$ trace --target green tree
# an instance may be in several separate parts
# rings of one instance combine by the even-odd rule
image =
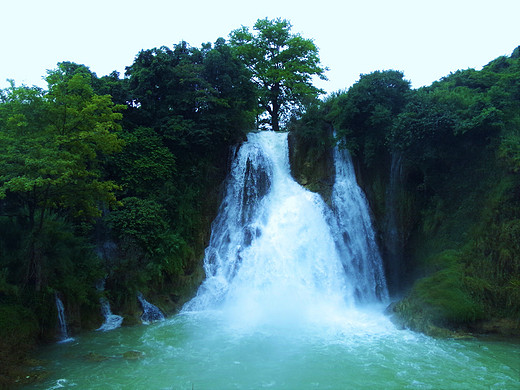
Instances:
[[[317,76],[322,79],[326,79],[324,73],[326,69],[320,65],[317,46],[309,39],[305,39],[298,34],[291,33],[291,25],[289,21],[281,19],[270,20],[266,18],[258,20],[253,27],[256,33],[251,33],[247,27],[243,27],[230,33],[230,42],[239,57],[249,69],[258,90],[258,99],[260,108],[268,113],[271,119],[272,129],[276,131],[280,129],[280,124],[292,110],[300,108],[324,92],[312,85],[312,77]]]
[[[237,142],[244,138],[245,132],[251,129],[254,124],[254,119],[256,103],[255,87],[250,79],[250,75],[247,69],[233,53],[231,48],[222,37],[215,42],[213,49],[209,50],[205,56],[203,77],[212,87],[212,99],[204,118],[205,126],[216,133],[213,137],[213,144],[217,142],[226,146]]]
[[[113,290],[121,303],[128,299],[128,290],[135,294],[136,290],[145,286],[158,288],[165,280],[182,274],[186,253],[186,244],[182,238],[172,230],[172,225],[167,219],[167,214],[165,208],[154,200],[129,197],[122,200],[122,207],[108,215],[107,220],[111,228],[112,233],[118,242],[119,256],[111,260],[108,270],[107,286]]]
[[[379,154],[385,151],[385,140],[390,131],[393,122],[395,118],[405,106],[410,88],[410,82],[405,80],[402,72],[391,70],[386,71],[378,71],[361,76],[359,81],[352,86],[346,93],[339,94],[332,102],[332,106],[329,117],[337,132],[338,137],[346,139],[347,147],[354,153],[358,153],[369,166]]]
[[[125,146],[122,153],[118,153],[112,157],[110,166],[111,174],[122,185],[124,192],[127,196],[134,195],[146,197],[151,197],[165,190],[165,183],[172,182],[176,170],[175,157],[168,148],[164,146],[162,140],[152,129],[148,128],[138,127],[132,132],[126,132],[122,134],[122,138],[125,142]]]
[[[191,47],[184,41],[171,48],[164,47],[141,51],[132,65],[127,68],[129,91],[128,101],[132,102],[130,110],[136,126],[151,127],[164,138],[164,142],[181,162],[193,155],[206,155],[214,149],[220,149],[240,140],[254,119],[254,88],[246,68],[236,57],[223,39],[218,39],[213,48],[210,44],[204,44],[200,49]]]
[[[132,102],[139,107],[141,114],[141,120],[138,125],[153,127],[158,130],[171,116],[180,116],[185,120],[192,121],[197,119],[203,111],[210,96],[210,86],[201,76],[203,69],[202,65],[204,52],[199,49],[191,47],[184,41],[174,46],[173,50],[165,46],[141,51],[137,56],[133,64],[126,69],[126,75],[129,79],[129,88]]]
[[[114,105],[109,96],[101,96],[94,94],[88,77],[82,72],[68,73],[69,62],[48,74],[49,93],[44,93],[40,89],[12,86],[2,93],[0,115],[0,199],[5,198],[6,205],[12,210],[11,217],[25,220],[29,238],[27,249],[28,268],[26,282],[32,284],[37,292],[42,286],[42,269],[40,243],[45,222],[53,215],[57,214],[69,221],[89,221],[101,214],[99,207],[100,203],[111,204],[116,202],[115,191],[118,187],[114,182],[104,180],[101,168],[104,156],[121,150],[122,142],[115,133],[121,129],[117,122],[122,116],[117,112],[121,107]]]

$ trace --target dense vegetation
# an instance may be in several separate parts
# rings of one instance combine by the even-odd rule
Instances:
[[[477,321],[498,318],[520,321],[520,52],[518,47],[511,57],[499,57],[480,70],[460,70],[431,85],[414,91],[400,71],[380,71],[365,75],[348,90],[317,101],[321,91],[312,86],[310,76],[324,76],[313,42],[292,34],[287,20],[258,20],[253,35],[246,27],[232,32],[229,43],[222,39],[195,49],[186,43],[140,51],[122,79],[117,72],[99,78],[87,66],[63,61],[46,75],[47,89],[14,85],[0,92],[0,362],[0,384],[19,375],[13,368],[37,340],[55,340],[57,319],[55,296],[64,301],[72,330],[96,328],[101,322],[99,298],[108,298],[115,312],[125,315],[125,323],[135,322],[139,312],[136,294],[141,291],[169,314],[179,308],[202,280],[201,258],[218,205],[220,186],[226,174],[230,147],[243,141],[248,131],[261,126],[266,115],[272,129],[290,128],[293,173],[304,184],[326,196],[331,177],[330,150],[337,141],[355,157],[359,179],[371,202],[392,294],[397,295],[413,285],[409,294],[394,307],[408,326],[429,332],[434,327],[477,326]]]
[[[226,173],[229,146],[241,141],[253,126],[256,113],[256,94],[247,69],[236,57],[223,38],[213,44],[194,49],[183,42],[171,48],[164,47],[140,51],[122,79],[115,73],[100,79],[85,66],[63,61],[47,75],[48,89],[13,85],[0,93],[0,308],[0,348],[3,360],[15,357],[38,338],[54,338],[57,316],[54,302],[56,293],[64,301],[72,328],[91,328],[100,325],[99,298],[105,294],[117,312],[127,315],[127,323],[137,311],[136,291],[154,295],[165,311],[175,310],[202,278],[199,265],[210,223],[217,206],[218,188]]]
[[[243,141],[247,132],[260,126],[260,120],[271,114],[274,123],[284,123],[290,108],[320,93],[309,81],[311,75],[322,74],[316,48],[312,42],[290,32],[291,26],[288,21],[262,19],[254,27],[261,32],[256,38],[244,28],[235,31],[229,43],[222,38],[196,49],[183,42],[173,46],[141,50],[122,78],[117,72],[99,78],[84,65],[64,61],[46,75],[47,89],[14,85],[0,92],[0,363],[0,388],[21,375],[16,368],[36,341],[56,340],[57,326],[56,296],[64,302],[69,327],[73,332],[101,325],[100,298],[108,299],[114,311],[125,316],[125,324],[136,323],[139,313],[137,294],[142,292],[167,313],[173,313],[192,295],[203,277],[202,258],[226,173],[231,146]],[[252,64],[254,47],[262,49],[254,54],[264,56],[261,70]],[[282,62],[291,66],[291,71],[278,69]]]
[[[338,93],[309,109],[302,119],[291,124],[299,145],[307,145],[311,161],[331,144],[332,129],[336,130],[336,139],[350,150],[356,159],[360,181],[370,199],[381,241],[390,288],[397,295],[418,278],[410,293],[393,308],[407,326],[432,333],[439,327],[474,329],[480,331],[493,330],[491,320],[502,319],[502,326],[494,329],[518,333],[520,314],[520,54],[518,47],[510,57],[499,57],[478,71],[471,69],[458,71],[427,87],[413,90],[400,71],[380,71],[364,75],[347,91]]]

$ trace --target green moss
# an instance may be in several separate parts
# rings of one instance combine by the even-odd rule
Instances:
[[[431,335],[439,334],[438,329],[452,329],[466,328],[468,324],[486,318],[489,314],[484,303],[476,291],[483,291],[490,288],[489,283],[484,280],[469,276],[468,271],[465,266],[466,259],[464,250],[446,250],[435,256],[431,256],[423,267],[430,275],[416,281],[407,297],[398,303],[395,307],[395,311],[403,325],[414,330],[421,331]]]
[[[467,323],[484,318],[484,310],[479,303],[471,298],[470,294],[464,288],[460,288],[459,275],[451,269],[446,272],[442,271],[417,282],[410,294],[396,305],[395,310],[401,324],[405,327],[437,337],[448,337],[455,329],[466,328]]]
[[[484,317],[484,313],[482,305],[473,298],[464,283],[464,274],[460,265],[456,264],[433,274],[432,276],[419,280],[414,287],[414,292],[420,301],[424,302],[428,309],[434,323],[440,325],[457,325],[462,324],[480,319]]]
[[[455,250],[451,249],[447,249],[436,255],[432,256],[425,260],[425,262],[421,264],[422,268],[429,274],[445,269],[449,267],[453,267],[461,261],[461,256],[460,251]]]

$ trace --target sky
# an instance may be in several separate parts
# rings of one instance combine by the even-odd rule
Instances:
[[[214,42],[220,37],[227,38],[232,30],[245,26],[252,27],[257,19],[284,18],[291,22],[293,32],[313,40],[318,47],[322,65],[328,67],[326,82],[317,81],[316,85],[329,93],[347,89],[359,79],[360,74],[389,69],[402,71],[414,89],[427,85],[459,69],[480,68],[499,56],[510,55],[516,46],[520,45],[520,0],[335,0],[265,0],[254,2],[231,0],[212,1],[208,0],[125,0],[0,0],[0,89],[9,86],[7,79],[14,79],[15,83],[45,87],[44,77],[47,70],[56,68],[57,62],[70,61],[86,65],[101,78],[115,70],[123,74],[140,50],[163,46],[171,47],[183,40],[195,48],[206,42]]]

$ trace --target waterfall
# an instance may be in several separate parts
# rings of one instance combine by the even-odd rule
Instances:
[[[329,208],[318,194],[309,191],[295,182],[291,176],[288,157],[287,133],[263,132],[249,134],[247,142],[241,146],[232,165],[225,196],[213,225],[210,242],[205,252],[204,266],[207,277],[193,299],[184,306],[183,311],[221,310],[236,319],[251,324],[273,323],[280,324],[313,323],[353,309],[360,303],[376,302],[387,297],[386,287],[367,211],[362,212],[357,209],[367,204],[353,177],[353,170],[348,168],[349,159],[343,153],[337,152],[338,164],[333,209]]]
[[[96,330],[101,331],[107,331],[115,329],[121,326],[123,321],[123,317],[118,315],[114,315],[111,311],[109,302],[106,298],[102,297],[100,300],[102,314],[105,319],[104,323]]]
[[[356,180],[355,173],[350,154],[347,150],[336,147],[334,151],[334,162],[336,173],[332,196],[332,205],[338,229],[337,233],[340,252],[348,279],[355,285],[355,295],[358,302],[370,302],[376,300],[388,300],[388,292],[380,254],[373,228],[367,200]]]
[[[137,298],[141,304],[143,310],[143,314],[141,315],[141,319],[142,323],[147,324],[156,321],[164,320],[164,316],[160,309],[155,306],[147,301],[144,297],[142,293],[138,292]]]
[[[60,337],[59,342],[62,343],[69,342],[74,340],[74,338],[69,337],[67,324],[66,320],[65,311],[63,303],[59,297],[57,293],[55,295],[55,300],[58,316],[58,322],[60,330]]]

